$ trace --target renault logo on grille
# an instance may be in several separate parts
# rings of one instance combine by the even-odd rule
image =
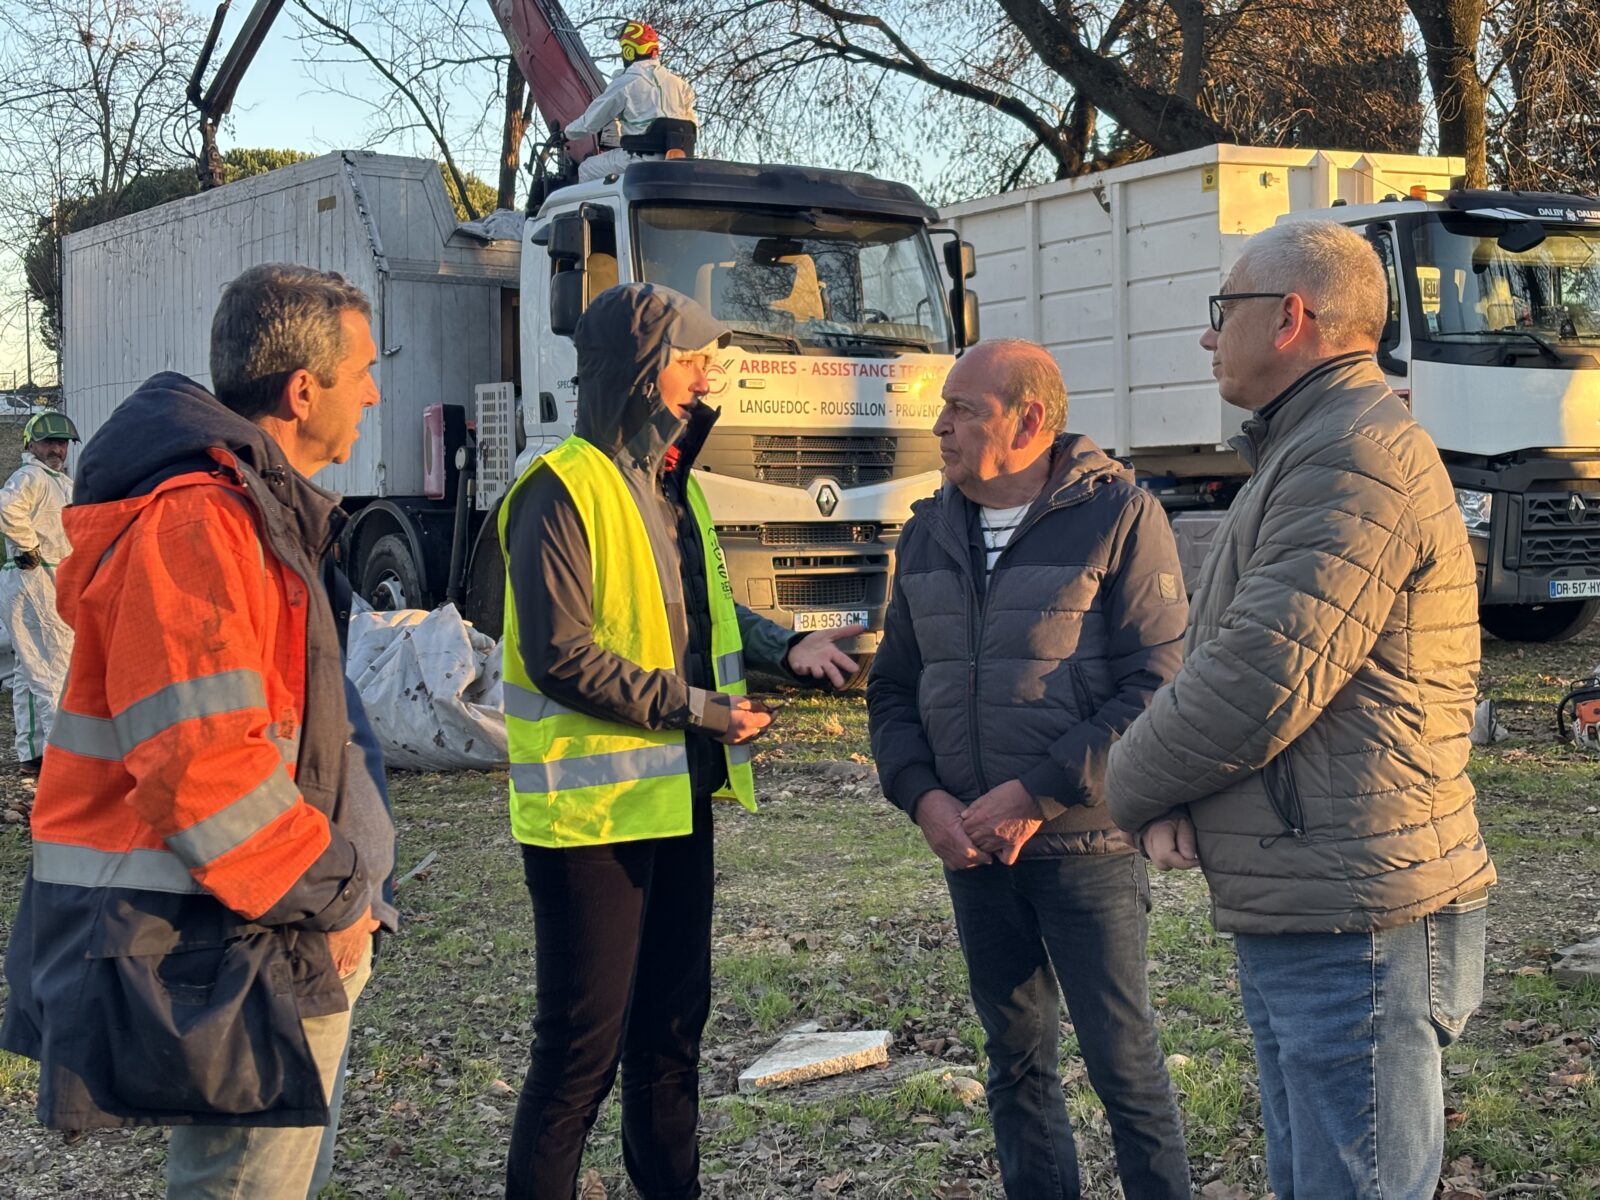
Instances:
[[[822,483],[816,492],[815,499],[820,514],[824,517],[831,517],[836,508],[839,501],[839,496],[835,487],[830,483]]]
[[[1585,498],[1581,493],[1570,493],[1568,505],[1569,514],[1584,514],[1587,510],[1587,506]]]

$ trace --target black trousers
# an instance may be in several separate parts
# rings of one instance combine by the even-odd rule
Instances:
[[[522,1088],[513,1126],[507,1174],[507,1197],[516,1200],[572,1200],[585,1141],[620,1066],[624,1160],[632,1184],[645,1200],[698,1197],[698,1051],[710,1004],[710,949],[714,867],[710,801],[697,799],[692,835],[562,850],[523,846],[525,873],[535,916],[536,1010],[530,1068]]]

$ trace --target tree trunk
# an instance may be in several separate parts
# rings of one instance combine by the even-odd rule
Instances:
[[[1198,101],[1206,57],[1206,10],[1201,0],[1168,0],[1168,6],[1178,20],[1182,38],[1182,49],[1175,95],[1192,104]]]
[[[222,186],[225,181],[225,170],[223,161],[218,148],[215,126],[209,117],[202,117],[200,123],[200,131],[202,143],[197,159],[197,172],[201,190],[206,191]]]
[[[1063,124],[1065,146],[1069,149],[1069,153],[1057,152],[1057,179],[1069,178],[1084,173],[1085,165],[1090,161],[1097,114],[1095,108],[1081,94],[1075,96],[1069,107],[1067,117]]]
[[[520,153],[527,126],[527,110],[525,104],[526,81],[515,59],[509,59],[507,65],[502,145],[497,193],[497,206],[502,209],[515,208],[517,178],[520,165]]]
[[[1140,83],[1115,59],[1098,55],[1080,42],[1073,29],[1037,0],[999,0],[1002,9],[1022,33],[1042,62],[1063,78],[1093,106],[1110,117],[1120,128],[1147,143],[1158,154],[1168,154],[1234,140],[1229,130],[1188,99],[1156,90]]]
[[[1407,0],[1408,7],[1418,24],[1425,43],[1428,73],[1438,118],[1440,152],[1460,156],[1465,159],[1465,185],[1470,188],[1487,187],[1486,150],[1486,92],[1477,70],[1477,51],[1484,15],[1484,0]]]

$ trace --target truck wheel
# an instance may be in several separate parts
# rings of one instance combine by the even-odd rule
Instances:
[[[859,692],[865,690],[869,677],[874,655],[869,653],[853,655],[858,664],[858,671],[846,680],[843,691],[850,692]]]
[[[425,600],[417,568],[412,559],[409,543],[402,534],[387,534],[375,542],[362,564],[360,592],[378,611],[388,611],[425,607]]]
[[[1552,643],[1566,641],[1585,629],[1600,611],[1600,600],[1563,601],[1531,606],[1495,605],[1480,609],[1480,624],[1490,633],[1501,640],[1540,643]]]
[[[464,605],[464,616],[479,631],[497,640],[501,638],[503,631],[505,588],[505,566],[498,539],[496,510],[486,519],[471,561]]]

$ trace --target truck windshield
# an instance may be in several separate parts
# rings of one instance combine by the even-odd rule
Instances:
[[[1477,339],[1524,344],[1529,352],[1555,355],[1552,345],[1600,345],[1600,229],[1547,228],[1543,241],[1521,252],[1500,246],[1501,237],[1524,223],[1453,215],[1429,215],[1414,226],[1413,239],[1415,267],[1427,337],[1438,339]]]
[[[734,329],[734,343],[762,351],[884,357],[909,352],[951,353],[951,338],[942,284],[924,228],[915,222],[808,210],[726,209],[660,205],[639,207],[635,212],[639,278],[691,295]]]

